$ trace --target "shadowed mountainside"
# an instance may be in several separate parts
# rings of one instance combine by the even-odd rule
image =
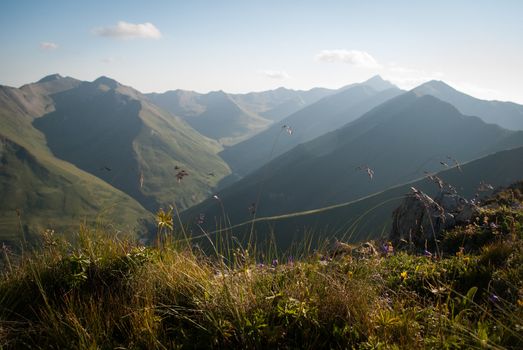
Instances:
[[[225,148],[219,155],[229,164],[236,175],[241,177],[262,166],[266,163],[301,143],[309,141],[328,132],[332,131],[357,118],[368,111],[389,99],[403,92],[378,76],[360,84],[355,84],[342,88],[340,92],[327,96],[315,103],[308,106],[285,118],[279,123],[272,126],[266,130],[245,141],[230,147]],[[282,125],[286,125],[292,128],[292,138],[282,134]]]
[[[317,208],[357,199],[386,189],[395,185],[411,181],[424,175],[424,171],[435,172],[454,165],[454,161],[461,163],[499,151],[523,145],[523,133],[506,130],[494,125],[485,123],[477,117],[464,116],[449,104],[430,96],[418,96],[409,92],[386,102],[344,127],[301,145],[282,155],[238,182],[218,192],[232,225],[250,219],[249,205],[258,201],[257,216],[269,216]],[[186,218],[193,218],[201,212],[207,217],[209,227],[215,227],[215,221],[223,221],[220,206],[211,198],[184,213]],[[371,180],[366,172],[367,166],[374,172]]]
[[[130,195],[151,211],[156,211],[158,207],[171,204],[175,201],[181,208],[185,208],[205,197],[210,189],[219,179],[228,174],[228,167],[216,154],[221,147],[214,141],[204,137],[195,131],[182,120],[167,113],[151,104],[137,91],[121,85],[112,79],[102,77],[92,82],[84,82],[75,88],[52,95],[56,110],[36,120],[33,124],[45,134],[49,147],[55,155],[102,179],[108,183]],[[183,186],[177,181],[176,174],[178,168],[186,170],[189,174],[183,181]],[[212,172],[214,176],[207,176]]]

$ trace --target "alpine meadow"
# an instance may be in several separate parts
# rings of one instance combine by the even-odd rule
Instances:
[[[0,5],[0,293],[0,349],[523,349],[523,60],[523,3],[515,0],[414,2],[398,1],[188,1],[29,1],[3,0]]]

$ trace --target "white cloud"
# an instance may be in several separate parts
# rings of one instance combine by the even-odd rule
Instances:
[[[261,73],[264,75],[264,76],[272,79],[279,79],[277,80],[288,79],[290,76],[284,71],[266,70]]]
[[[58,48],[58,44],[51,42],[41,42],[39,46],[40,46],[40,49],[45,50],[54,50]]]
[[[148,22],[140,24],[136,24],[130,23],[124,21],[120,21],[114,26],[94,28],[93,33],[99,36],[123,39],[133,39],[137,38],[152,39],[158,39],[162,37],[162,35],[158,28],[151,23]]]
[[[347,50],[340,49],[336,50],[323,50],[315,56],[316,61],[327,62],[340,62],[350,64],[358,67],[369,68],[380,68],[382,67],[373,56],[368,53],[368,52],[356,50]]]

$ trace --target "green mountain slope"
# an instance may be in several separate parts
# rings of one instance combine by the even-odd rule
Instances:
[[[68,163],[55,158],[47,147],[44,135],[32,126],[33,120],[54,109],[54,105],[48,94],[77,86],[79,82],[71,78],[54,77],[37,83],[26,85],[19,89],[0,86],[0,198],[0,240],[11,242],[19,242],[22,227],[28,234],[48,228],[69,231],[85,220],[92,223],[104,217],[119,229],[145,233],[148,223],[152,223],[152,215],[133,199],[97,178]]]
[[[478,116],[488,123],[494,123],[508,129],[517,130],[523,130],[523,106],[512,102],[490,101],[481,100],[465,94],[458,91],[441,81],[431,81],[421,85],[412,91],[419,95],[432,95],[455,106],[460,112],[466,115]]]
[[[308,235],[317,238],[330,238],[335,237],[339,240],[353,242],[381,238],[388,235],[392,221],[392,214],[413,187],[424,192],[433,197],[439,193],[439,187],[427,177],[404,184],[398,185],[381,192],[367,196],[363,198],[329,208],[322,209],[301,213],[292,213],[279,217],[264,219],[256,223],[256,230],[262,235],[268,232],[274,232],[279,246],[285,247]],[[438,177],[455,188],[460,196],[471,199],[477,194],[483,196],[492,192],[479,192],[480,184],[487,183],[496,188],[506,186],[514,182],[523,179],[523,146],[515,149],[498,152],[461,165],[462,172],[455,168],[449,169],[437,173]],[[233,230],[238,237],[245,237],[250,229],[250,223]]]
[[[439,162],[452,163],[449,156],[461,163],[498,151],[523,146],[523,133],[506,130],[494,125],[485,123],[478,118],[464,116],[449,104],[430,96],[417,96],[411,91],[384,103],[342,128],[300,145],[272,161],[235,184],[218,193],[232,224],[251,218],[248,207],[260,197],[257,216],[275,215],[316,208],[356,199],[423,176],[424,171],[439,171],[445,167]],[[189,217],[204,213],[213,226],[222,216],[220,207],[212,200],[208,200],[186,212]],[[365,171],[356,168],[369,166],[374,172],[372,181]]]
[[[356,84],[343,88],[338,93],[330,95],[287,117],[280,122],[255,136],[245,141],[225,149],[220,154],[225,161],[229,164],[236,175],[243,176],[260,167],[264,164],[291,149],[301,143],[309,141],[327,132],[334,130],[359,117],[366,112],[385,101],[402,93],[402,91],[394,87],[383,90],[376,90],[373,86],[379,89],[390,85],[377,76],[368,81],[360,84]],[[290,126],[293,131],[292,138],[282,134],[282,125]]]
[[[49,147],[56,156],[100,178],[134,198],[151,211],[175,202],[183,209],[204,198],[217,181],[229,173],[228,167],[216,154],[221,148],[216,141],[203,137],[178,117],[170,115],[149,102],[142,94],[109,78],[102,77],[92,82],[85,82],[71,89],[51,95],[55,106],[55,110],[34,121],[34,126],[45,134]],[[177,182],[175,167],[185,170],[190,174],[181,181]]]

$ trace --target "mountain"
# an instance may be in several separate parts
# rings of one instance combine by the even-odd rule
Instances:
[[[73,78],[55,76],[18,88],[0,86],[0,198],[0,240],[9,243],[19,243],[22,232],[27,236],[50,228],[67,234],[82,222],[92,224],[110,221],[118,229],[145,235],[153,221],[152,214],[146,210],[135,200],[96,177],[81,170],[71,164],[56,158],[47,146],[45,136],[31,125],[34,120],[54,110],[53,101],[49,94],[69,89],[81,83]]]
[[[328,96],[308,106],[285,118],[279,123],[272,126],[266,130],[245,141],[224,149],[220,155],[231,167],[235,175],[243,176],[260,167],[271,159],[288,151],[299,144],[313,139],[327,132],[332,131],[357,118],[366,112],[387,100],[402,93],[402,91],[385,81],[381,77],[377,76],[360,84],[355,84],[342,88],[340,92]],[[293,131],[292,136],[283,135],[282,125],[290,126]]]
[[[54,155],[99,178],[114,187],[128,194],[149,210],[155,211],[160,207],[176,203],[182,209],[196,203],[206,197],[211,188],[223,177],[229,173],[229,168],[216,154],[221,148],[217,142],[201,135],[180,119],[160,109],[139,92],[106,77],[101,77],[92,82],[83,82],[75,87],[50,95],[54,105],[54,110],[33,121],[33,125],[44,134],[47,144]],[[179,182],[175,174],[184,169],[189,175]]]
[[[245,94],[230,94],[231,98],[239,105],[246,109],[274,122],[277,122],[297,111],[335,92],[335,90],[323,88],[314,88],[310,90],[294,90],[281,87],[273,90],[258,92],[253,92]]]
[[[336,238],[344,242],[355,242],[386,237],[390,231],[393,212],[411,191],[411,187],[421,190],[433,198],[441,191],[434,181],[424,178],[390,188],[384,191],[328,208],[264,219],[256,223],[256,228],[262,238],[265,232],[274,232],[278,248],[284,249],[306,237],[314,242],[318,239]],[[523,147],[498,152],[461,165],[461,172],[456,168],[448,169],[437,173],[438,177],[455,188],[460,196],[471,199],[478,193],[481,197],[493,191],[482,192],[478,190],[483,182],[489,184],[496,188],[507,186],[512,183],[523,179]],[[238,237],[245,237],[250,229],[250,223],[235,229],[234,234]]]
[[[231,223],[235,224],[249,219],[251,215],[247,208],[258,201],[257,217],[270,216],[318,208],[361,198],[399,184],[411,181],[424,175],[424,171],[434,172],[446,168],[440,162],[453,166],[455,160],[460,163],[469,161],[498,151],[523,146],[523,132],[510,131],[493,124],[487,124],[477,117],[464,116],[453,106],[430,95],[418,96],[411,91],[385,102],[344,127],[302,144],[280,156],[236,183],[217,193]],[[202,213],[208,218],[209,225],[214,226],[216,221],[223,221],[221,209],[215,200],[209,199],[184,213],[184,217],[191,218]],[[366,172],[366,166],[374,172],[372,180]]]
[[[307,91],[296,91],[283,88],[261,92],[254,92],[246,94],[229,94],[222,91],[217,91],[201,94],[191,91],[180,90],[168,91],[162,94],[156,93],[147,94],[148,99],[153,103],[174,115],[179,116],[199,132],[206,136],[214,139],[225,145],[232,145],[247,139],[268,127],[271,123],[280,119],[329,94],[332,90],[318,88]]]
[[[193,92],[180,90],[176,90],[160,94],[149,94],[148,97],[151,102],[171,113],[180,117],[200,133],[225,145],[234,144],[266,128],[271,122],[271,121],[243,108],[236,103],[229,95],[222,91],[217,91],[206,94],[200,94]]]
[[[460,112],[466,115],[477,116],[483,119],[485,122],[497,124],[505,128],[513,130],[523,130],[523,106],[512,102],[490,101],[481,100],[465,94],[456,90],[450,86],[441,81],[434,80],[421,85],[412,91],[418,95],[432,95],[455,106]]]

